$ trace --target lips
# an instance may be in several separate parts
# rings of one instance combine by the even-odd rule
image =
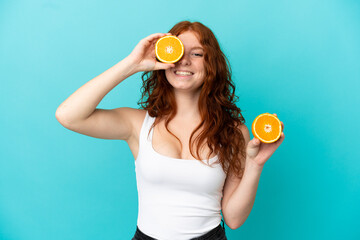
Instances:
[[[194,74],[193,72],[182,70],[176,70],[174,71],[175,75],[182,76],[190,76]]]

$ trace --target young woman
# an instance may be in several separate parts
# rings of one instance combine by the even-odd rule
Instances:
[[[231,79],[230,67],[213,33],[209,28],[198,22],[183,21],[175,25],[167,34],[176,35],[184,44],[184,54],[180,61],[174,64],[161,63],[156,60],[154,49],[155,42],[166,34],[161,33],[153,34],[141,40],[130,55],[84,85],[63,102],[56,111],[56,117],[63,126],[73,131],[97,138],[126,140],[134,156],[139,203],[137,227],[133,240],[155,239],[168,240],[200,239],[215,240],[226,239],[221,212],[227,225],[232,229],[239,228],[246,220],[253,206],[260,176],[265,163],[284,140],[284,132],[277,142],[265,145],[255,138],[250,141],[250,136],[240,109],[236,105],[235,87]],[[108,110],[96,108],[102,98],[125,79],[137,72],[144,72],[141,105],[142,109],[134,109],[125,107]]]

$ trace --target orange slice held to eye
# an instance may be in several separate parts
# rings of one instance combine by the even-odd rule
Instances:
[[[270,143],[275,142],[280,138],[282,131],[282,126],[280,121],[275,115],[268,113],[263,113],[256,117],[252,124],[252,132],[254,136],[264,143]]]
[[[155,47],[155,53],[158,60],[165,63],[174,63],[180,60],[184,53],[184,48],[183,44],[180,39],[175,36],[169,35],[162,37],[156,42]]]

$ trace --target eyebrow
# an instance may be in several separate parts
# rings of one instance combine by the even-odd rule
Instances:
[[[204,50],[202,47],[195,47],[191,48],[191,50],[197,49]]]

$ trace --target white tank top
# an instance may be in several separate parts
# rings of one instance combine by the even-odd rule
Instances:
[[[146,112],[146,115],[141,128],[139,142],[139,150],[135,165],[138,195],[138,216],[137,223],[138,227],[142,232],[151,237],[162,240],[186,240],[203,235],[220,224],[221,220],[221,204],[222,192],[226,176],[220,164],[217,162],[218,156],[209,159],[209,164],[214,163],[211,167],[203,164],[197,160],[187,160],[168,157],[160,154],[153,149],[152,145],[153,127],[148,138],[149,131],[155,119]],[[202,160],[206,165],[208,160]]]

